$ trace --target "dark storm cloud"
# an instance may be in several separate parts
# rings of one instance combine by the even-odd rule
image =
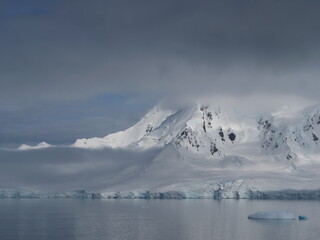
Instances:
[[[265,96],[260,105],[270,104],[269,99],[273,99],[272,105],[287,102],[302,102],[301,97],[319,101],[320,25],[320,2],[316,0],[272,0],[268,1],[208,0],[134,0],[54,0],[1,0],[0,8],[0,146],[16,146],[21,143],[34,144],[41,141],[57,144],[71,143],[75,138],[98,136],[124,129],[133,124],[160,98],[167,97],[170,107],[198,98],[216,97],[225,104],[234,105],[237,101],[258,103],[257,96]],[[107,96],[99,102],[90,100],[99,96]],[[230,96],[235,96],[239,100],[229,101]],[[133,104],[125,104],[135,99],[140,99]],[[114,96],[119,96],[118,101],[113,101]],[[287,99],[281,95],[293,95]],[[248,95],[247,100],[242,99]]]
[[[1,1],[0,6],[0,32],[0,76],[1,82],[0,99],[8,103],[14,101],[37,101],[41,99],[71,99],[104,93],[128,91],[139,93],[149,92],[166,93],[182,95],[191,92],[207,94],[246,94],[259,91],[266,92],[270,91],[316,98],[319,85],[318,76],[320,28],[320,1],[275,0],[269,1],[174,1],[170,0],[158,1],[142,0],[86,1],[82,0],[54,1],[15,1]]]

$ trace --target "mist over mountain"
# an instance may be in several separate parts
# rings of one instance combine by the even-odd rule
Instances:
[[[138,122],[126,130],[100,137],[77,139],[71,146],[57,147],[44,142],[34,146],[22,145],[16,150],[6,150],[1,153],[7,161],[3,166],[4,173],[9,173],[24,160],[29,166],[12,179],[10,188],[3,191],[3,197],[9,197],[18,194],[25,197],[81,197],[83,193],[88,197],[93,193],[95,197],[120,198],[199,198],[257,198],[281,196],[285,198],[293,198],[297,196],[287,193],[288,189],[299,191],[311,191],[305,197],[310,199],[314,195],[320,180],[316,175],[320,165],[319,159],[320,151],[319,143],[320,131],[320,105],[314,105],[300,109],[283,108],[268,114],[250,114],[228,111],[224,112],[222,107],[202,104],[186,105],[175,110],[166,108],[165,102],[154,107]],[[7,183],[10,175],[2,174],[3,182]],[[274,191],[276,195],[268,195],[269,191]],[[42,177],[47,179],[38,183]]]
[[[0,4],[0,82],[0,135],[2,186],[12,188],[3,191],[3,196],[69,196],[73,188],[81,189],[81,195],[93,191],[101,197],[159,197],[163,196],[229,198],[259,198],[268,191],[280,191],[280,197],[285,189],[314,190],[320,187],[317,175],[320,137],[319,110],[320,3],[316,0],[304,1],[295,0],[287,1],[242,1],[136,0],[114,0],[89,2],[84,0],[54,1],[26,0],[3,0]],[[21,186],[24,190],[15,190]]]

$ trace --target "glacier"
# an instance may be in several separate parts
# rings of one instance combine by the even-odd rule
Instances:
[[[320,199],[320,178],[318,174],[320,167],[320,150],[319,146],[320,128],[320,107],[316,105],[293,111],[279,110],[263,115],[247,115],[225,110],[220,107],[203,104],[197,104],[177,109],[168,109],[160,104],[151,109],[138,123],[126,130],[108,135],[102,138],[77,139],[71,146],[58,147],[45,143],[34,146],[22,145],[16,150],[0,150],[1,167],[0,172],[0,197],[55,197],[104,198],[168,198],[257,199]],[[17,173],[14,164],[23,164],[27,161],[30,166]],[[45,179],[42,183],[35,179]]]

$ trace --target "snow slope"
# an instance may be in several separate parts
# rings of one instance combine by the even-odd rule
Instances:
[[[103,138],[78,139],[72,146],[74,147],[83,148],[99,149],[106,147],[116,148],[121,147],[127,147],[137,142],[144,136],[148,133],[157,128],[168,116],[172,114],[170,110],[163,109],[159,106],[155,106],[152,110],[145,115],[139,122],[127,130],[108,135]]]

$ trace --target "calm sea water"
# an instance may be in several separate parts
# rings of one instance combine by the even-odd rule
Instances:
[[[56,240],[65,239],[69,240],[76,239],[82,240],[107,239],[117,240],[124,239],[138,239],[155,240],[160,239],[189,240],[213,239],[222,240],[241,239],[245,240],[254,239],[272,240],[305,239],[320,239],[320,201],[289,201],[255,200],[130,200],[89,200],[67,199],[34,199],[30,200],[22,199],[18,200],[12,199],[0,200],[0,240],[12,239],[39,240],[52,239]],[[269,209],[289,210],[297,215],[302,214],[309,217],[308,221],[272,220],[249,220],[246,216],[256,211]]]

